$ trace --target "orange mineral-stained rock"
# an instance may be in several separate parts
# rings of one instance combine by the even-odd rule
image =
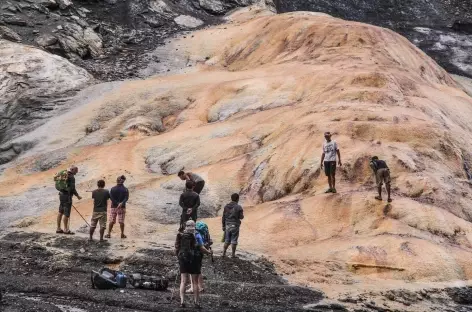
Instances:
[[[51,174],[74,162],[82,172],[76,179],[82,193],[99,178],[105,177],[108,183],[125,170],[131,173],[127,181],[131,194],[129,208],[131,234],[136,238],[171,240],[173,227],[158,225],[179,222],[178,198],[184,184],[175,176],[182,168],[200,174],[205,180],[200,217],[216,216],[234,192],[241,192],[246,217],[241,228],[240,249],[268,255],[291,280],[305,284],[351,284],[360,279],[387,279],[437,282],[472,279],[472,196],[464,165],[472,160],[472,98],[436,63],[398,34],[382,28],[337,19],[323,14],[299,13],[276,15],[260,12],[260,16],[247,11],[235,15],[231,23],[198,31],[159,50],[185,59],[193,66],[176,74],[159,75],[146,80],[124,82],[52,120],[38,130],[19,139],[36,142],[34,147],[3,172],[0,184],[1,203],[9,207],[8,220],[12,221],[26,215],[13,211],[27,193],[37,205],[34,211],[44,222],[32,225],[33,229],[53,228],[56,195],[50,182]],[[319,167],[324,131],[331,131],[340,148],[344,165],[337,170],[337,194],[324,194],[328,182]],[[390,205],[375,200],[376,189],[368,161],[374,154],[385,160],[391,169],[394,202]],[[44,172],[34,172],[35,164],[59,149],[67,154],[61,165]],[[208,219],[213,236],[220,237],[221,220],[217,217]]]

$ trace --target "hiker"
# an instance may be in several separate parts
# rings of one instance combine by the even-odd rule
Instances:
[[[195,185],[193,190],[198,194],[200,194],[204,188],[205,182],[202,177],[194,173],[190,172],[185,173],[184,171],[180,171],[178,174],[178,176],[182,179],[180,180],[192,181]]]
[[[331,132],[325,132],[324,136],[326,141],[323,143],[322,150],[321,163],[320,168],[322,169],[324,168],[325,173],[328,178],[328,182],[329,186],[328,190],[325,191],[325,193],[336,193],[336,182],[335,178],[336,168],[336,154],[340,160],[338,162],[339,166],[342,166],[341,157],[339,149],[336,142],[331,139]]]
[[[90,236],[89,240],[92,241],[94,232],[98,222],[100,225],[100,242],[104,241],[104,233],[106,229],[107,221],[107,211],[108,201],[110,198],[110,194],[108,190],[104,189],[105,185],[105,181],[100,179],[97,183],[98,188],[92,192],[92,197],[94,200],[94,205],[92,217],[91,219]]]
[[[75,166],[71,166],[68,170],[64,170],[60,172],[55,176],[54,180],[56,184],[56,187],[59,191],[59,200],[60,202],[57,220],[57,228],[56,233],[61,233],[69,235],[74,235],[74,232],[70,231],[69,227],[69,223],[72,206],[72,199],[74,195],[79,200],[83,199],[78,193],[75,187],[75,176],[78,172],[78,168]],[[63,217],[64,230],[61,229],[61,221]]]
[[[383,182],[385,182],[388,198],[387,200],[389,203],[392,202],[391,195],[391,182],[390,171],[385,161],[380,159],[376,156],[373,156],[370,162],[370,166],[375,174],[376,182],[378,189],[378,194],[380,194],[374,198],[381,201],[382,199],[382,188]]]
[[[126,204],[128,200],[129,196],[129,191],[124,185],[126,178],[124,175],[118,177],[116,181],[117,185],[111,188],[110,193],[111,204],[110,215],[110,219],[108,233],[105,237],[107,238],[111,238],[111,232],[116,221],[117,217],[120,225],[121,235],[122,240],[128,237],[124,234],[125,224],[124,224],[126,209]]]
[[[244,220],[243,208],[238,204],[239,200],[239,194],[235,193],[231,195],[231,202],[225,206],[222,218],[222,223],[223,231],[225,234],[225,242],[224,246],[223,257],[225,257],[227,250],[230,244],[232,248],[232,258],[236,258],[236,249],[238,244],[239,232],[242,218]]]
[[[188,220],[185,224],[185,228],[183,232],[178,232],[175,243],[175,249],[179,262],[179,267],[181,275],[180,294],[181,302],[180,307],[185,309],[185,288],[190,275],[192,281],[193,287],[194,300],[195,308],[201,309],[199,292],[198,275],[201,274],[201,257],[198,253],[211,254],[213,253],[205,248],[203,242],[201,235],[195,231],[195,222],[192,220]]]
[[[181,194],[179,202],[180,207],[182,207],[182,211],[179,231],[183,230],[185,226],[185,222],[191,219],[196,223],[198,212],[198,208],[200,205],[200,198],[198,193],[194,192],[194,187],[195,185],[193,181],[188,180],[186,183],[186,190]]]
[[[198,233],[202,239],[203,245],[206,249],[211,251],[211,246],[213,242],[210,236],[209,230],[207,224],[202,221],[198,221],[195,226],[196,230],[196,238]],[[198,276],[198,280],[199,292],[204,292],[203,277],[204,276],[200,273]],[[200,257],[196,260],[200,262],[200,267],[203,260],[203,253],[197,251],[197,252],[196,256]],[[185,292],[189,293],[193,293],[193,282],[191,282],[191,287]],[[198,237],[197,240],[198,242]]]

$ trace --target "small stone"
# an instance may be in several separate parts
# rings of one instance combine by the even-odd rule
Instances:
[[[9,28],[5,26],[0,26],[0,38],[15,42],[21,42],[22,40],[21,36],[19,36],[16,32]]]
[[[80,250],[81,253],[84,253],[85,251],[84,247],[83,249],[82,247]]]

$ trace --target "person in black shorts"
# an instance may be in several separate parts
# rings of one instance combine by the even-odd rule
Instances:
[[[335,177],[336,169],[336,154],[338,157],[338,162],[339,166],[342,166],[341,157],[339,149],[336,142],[331,139],[331,132],[325,132],[324,136],[326,141],[323,143],[322,150],[321,162],[320,167],[322,169],[324,168],[325,173],[328,178],[329,189],[324,193],[336,193],[336,181]]]
[[[184,232],[178,232],[175,243],[175,251],[179,261],[179,267],[181,275],[180,293],[181,303],[181,307],[185,308],[185,288],[190,276],[193,286],[194,300],[195,308],[201,308],[199,300],[200,296],[199,295],[200,292],[198,284],[198,277],[201,273],[202,261],[202,253],[211,254],[213,253],[204,247],[202,238],[195,230],[195,223],[192,219],[186,222]]]

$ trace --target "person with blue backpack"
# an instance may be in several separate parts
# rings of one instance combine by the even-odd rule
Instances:
[[[213,243],[209,233],[208,225],[202,221],[198,221],[195,226],[196,230],[195,237],[196,235],[197,244],[203,245],[205,249],[211,251],[211,246]],[[203,253],[197,249],[196,256],[196,265],[201,268],[203,260]],[[203,277],[200,268],[200,272],[198,275],[198,286],[199,292],[204,292]],[[192,281],[190,289],[187,290],[187,293],[193,293],[193,283]]]

